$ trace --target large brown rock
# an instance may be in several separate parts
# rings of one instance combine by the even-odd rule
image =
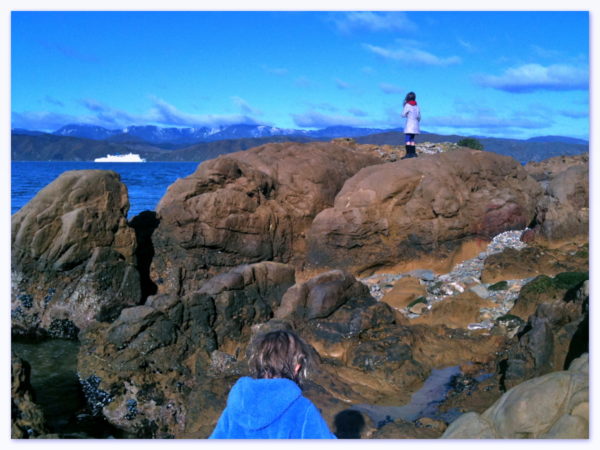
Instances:
[[[420,297],[424,297],[428,294],[425,286],[421,284],[419,279],[410,276],[402,278],[395,283],[392,289],[383,296],[381,300],[397,310],[402,310],[408,307],[413,302]]]
[[[127,224],[126,216],[129,206],[126,187],[115,172],[100,170],[67,171],[43,189],[12,218],[12,332],[18,334],[49,334],[53,336],[75,338],[79,329],[84,329],[94,322],[114,319],[124,307],[137,304],[140,300],[140,279],[135,264],[136,237],[134,231]]]
[[[536,217],[537,225],[535,231],[542,237],[548,240],[561,240],[581,236],[587,237],[589,233],[589,165],[575,165],[561,172],[550,180],[546,188],[546,194],[538,204]]]
[[[391,163],[367,167],[348,180],[336,197],[334,207],[318,213],[309,231],[309,262],[317,266],[332,266],[361,271],[415,259],[424,254],[435,254],[441,257],[456,249],[462,241],[477,237],[489,238],[506,230],[526,228],[534,217],[535,206],[542,189],[525,171],[519,163],[511,158],[492,153],[472,150],[459,150]]]
[[[585,354],[573,362],[568,370],[554,372],[527,381],[512,388],[481,415],[474,412],[465,414],[451,424],[441,437],[447,439],[499,439],[585,439],[589,438],[589,355]]]
[[[171,185],[156,209],[161,223],[152,236],[155,254],[151,269],[151,277],[158,286],[159,292],[190,292],[199,287],[203,279],[238,265],[268,260],[283,262],[300,262],[305,251],[304,232],[318,212],[333,205],[333,200],[345,181],[363,167],[381,162],[377,157],[349,146],[333,143],[272,143],[246,151],[230,154],[202,163],[195,173]]]
[[[292,267],[274,262],[264,262],[239,267],[208,280],[201,290],[182,297],[172,294],[160,294],[149,297],[145,304],[124,309],[114,323],[98,323],[81,334],[81,346],[78,358],[78,371],[88,403],[95,414],[102,414],[111,424],[135,437],[143,438],[194,437],[207,437],[213,429],[225,403],[227,392],[237,377],[248,372],[244,364],[245,352],[254,326],[269,321],[283,294],[294,282],[294,271]]]
[[[589,153],[579,155],[573,156],[558,156],[539,162],[532,162],[525,165],[525,170],[544,187],[545,192],[537,207],[536,218],[535,237],[552,241],[570,239],[578,236],[587,237],[589,224]]]
[[[589,271],[589,251],[587,243],[582,245],[575,243],[570,243],[559,248],[542,247],[539,242],[519,250],[512,248],[506,248],[501,252],[490,255],[486,258],[481,276],[481,281],[490,284],[505,280],[525,279],[542,275],[553,276],[563,272],[574,272]]]
[[[440,302],[433,304],[432,308],[419,317],[411,321],[411,323],[418,324],[425,324],[433,326],[438,325],[444,325],[449,328],[458,328],[467,329],[468,325],[474,323],[481,321],[481,308],[491,308],[495,306],[493,302],[481,298],[470,290],[455,296],[452,296]]]
[[[275,317],[279,319],[289,319],[297,321],[309,320],[328,317],[350,299],[363,297],[368,298],[370,295],[367,287],[358,281],[347,272],[335,270],[317,276],[304,283],[296,284],[287,291],[282,298],[280,307],[275,312]]]

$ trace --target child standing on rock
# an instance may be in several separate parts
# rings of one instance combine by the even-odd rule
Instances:
[[[409,92],[405,98],[402,116],[406,118],[406,124],[404,129],[406,154],[402,159],[417,157],[415,146],[415,135],[420,133],[419,123],[421,119],[420,109],[416,101],[416,94],[413,92]]]
[[[303,396],[299,385],[305,377],[309,356],[308,345],[293,332],[280,330],[267,333],[259,337],[255,342],[250,360],[250,369],[253,377],[241,377],[230,391],[226,406],[210,438],[215,439],[336,439],[312,402]]]

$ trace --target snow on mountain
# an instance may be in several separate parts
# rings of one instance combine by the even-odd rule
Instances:
[[[160,127],[152,125],[133,125],[120,129],[107,129],[99,126],[82,124],[69,124],[51,133],[55,135],[77,137],[98,140],[108,140],[120,142],[133,141],[142,141],[155,145],[169,145],[173,148],[185,146],[203,142],[245,138],[260,138],[276,136],[303,136],[315,139],[329,139],[341,137],[357,137],[402,130],[396,129],[359,128],[348,126],[335,126],[314,130],[287,129],[267,125],[245,124],[226,125],[210,127]],[[528,139],[528,141],[537,142],[587,143],[587,141],[557,136],[546,136]],[[29,134],[36,131],[19,130],[14,134]]]

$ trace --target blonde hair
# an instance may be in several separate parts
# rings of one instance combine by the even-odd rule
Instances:
[[[298,336],[293,332],[285,330],[279,330],[260,335],[253,341],[249,360],[250,372],[256,378],[287,378],[299,384],[300,384],[306,379],[307,371],[312,360],[309,346]]]

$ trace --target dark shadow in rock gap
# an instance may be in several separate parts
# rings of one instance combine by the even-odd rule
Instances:
[[[335,429],[334,433],[338,439],[361,439],[361,434],[365,426],[365,421],[363,415],[358,411],[350,409],[346,409],[337,414],[334,419]]]
[[[129,224],[135,231],[137,242],[137,248],[136,253],[138,269],[140,276],[142,299],[142,304],[147,297],[156,294],[157,290],[157,285],[150,279],[150,266],[155,253],[151,237],[154,231],[158,226],[160,222],[155,211],[143,211],[132,219]]]

